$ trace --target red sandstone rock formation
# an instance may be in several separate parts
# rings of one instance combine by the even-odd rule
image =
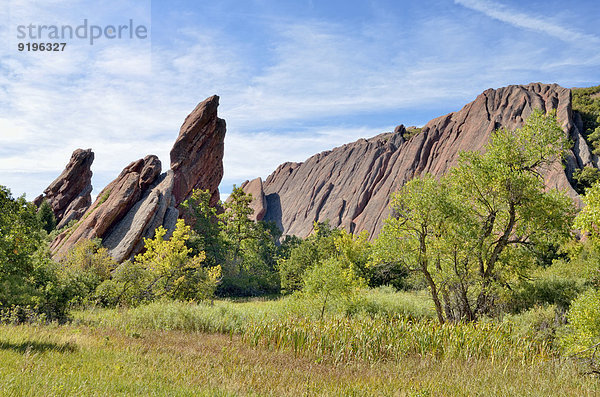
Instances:
[[[118,263],[129,258],[143,249],[143,238],[153,238],[156,227],[163,226],[170,232],[174,229],[179,213],[176,208],[191,192],[193,188],[208,189],[213,193],[212,198],[215,204],[219,199],[218,187],[223,173],[223,146],[225,131],[225,122],[217,117],[218,96],[213,96],[198,105],[194,111],[187,117],[171,152],[172,169],[161,175],[161,163],[157,157],[152,155],[136,161],[127,166],[116,179],[103,189],[94,203],[85,213],[77,224],[65,231],[54,240],[51,247],[55,257],[61,258],[79,241],[83,239],[102,238],[104,246]]]
[[[37,197],[33,202],[38,206],[45,200],[49,203],[53,211],[57,221],[57,227],[61,228],[68,224],[71,220],[79,220],[91,204],[91,195],[92,187],[91,183],[92,173],[91,168],[94,158],[94,154],[91,149],[77,149],[73,153],[69,162],[59,177],[57,178],[45,189],[43,194]]]
[[[219,97],[215,95],[200,103],[186,119],[182,126],[178,137],[170,153],[171,167],[174,173],[173,195],[177,206],[188,198],[193,189],[209,189],[212,195],[211,200],[211,205],[217,204],[219,197],[218,187],[223,175],[223,165],[222,161],[224,150],[224,140],[226,129],[226,124],[224,120],[217,117],[217,108],[219,104]]]
[[[352,232],[369,231],[373,237],[379,232],[386,217],[390,194],[414,177],[426,173],[441,175],[456,163],[460,151],[483,149],[492,131],[502,127],[512,129],[520,127],[535,108],[547,111],[556,108],[558,118],[565,132],[576,143],[566,161],[566,167],[557,164],[545,174],[547,186],[566,190],[572,198],[579,199],[569,182],[573,169],[597,163],[581,134],[580,119],[571,111],[571,90],[555,85],[534,83],[524,86],[517,85],[484,92],[461,110],[432,120],[423,127],[422,132],[406,141],[403,137],[404,127],[400,126],[394,133],[385,133],[367,140],[363,139],[313,156],[302,163],[283,163],[269,176],[263,185],[267,203],[267,211],[264,219],[276,222],[285,234],[294,234],[305,238],[312,230],[314,221],[329,221],[332,226],[343,227]]]

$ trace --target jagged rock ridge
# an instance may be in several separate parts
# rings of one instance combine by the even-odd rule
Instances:
[[[91,197],[92,187],[91,181],[92,175],[91,166],[94,159],[94,154],[91,149],[76,149],[72,154],[70,160],[62,173],[45,189],[43,194],[37,197],[33,201],[35,205],[40,206],[44,200],[50,204],[56,219],[58,228],[62,228],[71,221],[80,219],[90,206],[92,201]]]
[[[130,163],[113,182],[104,188],[95,201],[76,225],[64,231],[53,241],[51,248],[55,257],[61,258],[79,241],[83,239],[102,238],[104,245],[115,260],[119,262],[130,258],[143,248],[143,238],[152,238],[156,227],[163,226],[171,233],[179,216],[178,205],[187,198],[193,189],[198,188],[211,190],[213,202],[218,202],[219,198],[218,186],[223,175],[223,145],[225,134],[225,121],[217,117],[218,96],[213,96],[200,103],[186,119],[171,152],[171,169],[163,174],[160,160],[154,154]]]
[[[574,170],[589,165],[597,166],[598,158],[592,155],[581,134],[581,119],[571,111],[571,90],[552,84],[533,83],[525,86],[515,85],[497,89],[488,89],[461,110],[432,120],[423,127],[421,133],[407,140],[403,138],[406,130],[401,125],[392,133],[385,133],[369,139],[363,139],[313,156],[302,163],[283,163],[262,184],[267,205],[264,220],[275,221],[285,234],[294,234],[305,238],[312,230],[314,221],[329,221],[332,226],[343,227],[352,232],[368,231],[373,236],[379,232],[388,213],[389,196],[410,179],[424,173],[440,175],[456,164],[459,152],[467,150],[482,150],[493,130],[504,127],[510,129],[519,128],[534,109],[550,110],[556,109],[559,123],[575,144],[564,165],[557,163],[545,174],[546,186],[566,190],[572,198],[579,200],[569,181]]]

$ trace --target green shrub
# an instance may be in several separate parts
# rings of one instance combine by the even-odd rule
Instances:
[[[44,200],[39,207],[37,212],[37,216],[42,228],[48,233],[50,233],[56,228],[57,222],[51,206],[50,205],[47,200]]]
[[[528,310],[516,315],[506,315],[503,321],[512,325],[514,334],[519,337],[537,340],[552,345],[557,337],[565,326],[563,317],[564,313],[563,310],[554,305],[547,305],[543,306],[535,306]]]
[[[593,354],[595,349],[591,349],[600,343],[600,291],[595,289],[590,289],[574,299],[568,314],[568,329],[561,342],[567,353],[588,356]]]
[[[167,232],[162,226],[156,229],[154,239],[144,239],[145,247],[145,252],[136,256],[134,262],[125,262],[117,268],[111,278],[99,285],[95,294],[98,301],[105,304],[114,305],[137,305],[144,302],[163,298],[183,300],[200,300],[212,298],[221,274],[221,266],[209,267],[202,267],[205,256],[203,252],[190,256],[192,249],[186,247],[185,243],[189,237],[191,229],[180,218],[177,222],[176,228],[169,239],[164,238]]]

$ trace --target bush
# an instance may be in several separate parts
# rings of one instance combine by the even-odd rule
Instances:
[[[506,315],[503,322],[510,323],[513,327],[515,335],[521,337],[544,342],[550,345],[554,343],[555,339],[565,326],[563,317],[565,313],[554,305],[548,305],[542,306],[540,305],[516,315]]]
[[[590,289],[574,299],[568,314],[568,331],[562,339],[562,344],[567,353],[587,356],[591,355],[595,352],[592,347],[600,343],[600,291],[596,289]]]
[[[189,256],[192,251],[185,244],[190,235],[191,229],[180,218],[171,237],[165,241],[166,230],[162,226],[156,229],[154,239],[144,239],[146,252],[136,256],[133,263],[125,262],[116,269],[111,279],[105,281],[97,287],[96,296],[99,302],[111,305],[137,305],[144,302],[162,298],[182,300],[200,300],[212,298],[221,274],[221,266],[207,267],[202,267],[205,256],[203,251],[194,256]]]
[[[51,207],[47,200],[44,200],[41,204],[37,212],[37,216],[42,228],[48,233],[50,233],[56,228],[57,222],[55,216]]]

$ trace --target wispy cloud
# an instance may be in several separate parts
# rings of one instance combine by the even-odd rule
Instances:
[[[511,36],[486,31],[468,16],[473,13],[463,7],[454,7],[457,15],[436,14],[434,9],[416,16],[387,14],[383,10],[362,25],[351,25],[329,18],[268,17],[258,20],[263,35],[249,38],[248,30],[232,31],[236,21],[223,22],[227,13],[212,15],[203,23],[195,23],[197,14],[173,11],[174,22],[167,26],[156,26],[170,34],[153,38],[152,47],[140,47],[130,43],[74,47],[62,54],[19,54],[12,48],[0,48],[0,184],[8,184],[16,194],[27,192],[29,199],[40,193],[63,168],[75,148],[92,148],[96,154],[93,168],[96,193],[130,162],[151,153],[160,156],[165,169],[170,165],[168,152],[186,115],[203,99],[215,93],[221,96],[219,115],[227,120],[223,189],[226,193],[232,184],[259,176],[267,176],[281,161],[304,161],[309,155],[364,137],[375,135],[401,123],[423,123],[442,112],[457,110],[485,88],[534,81],[570,83],[598,79],[599,57],[579,56],[582,51],[572,44],[582,33],[567,31],[568,40],[516,40]],[[86,12],[89,1],[53,0],[40,10],[29,2],[12,0],[18,13],[11,19],[31,18],[37,21],[57,21],[80,22],[82,15],[97,15],[103,21],[110,20],[110,14],[102,14],[103,7]],[[526,17],[499,5],[496,19],[519,16],[513,25],[530,29]],[[546,29],[552,18],[539,17],[534,24],[557,36],[565,32]],[[473,10],[479,4],[496,4],[462,0],[458,3]],[[131,11],[116,7],[119,18]],[[426,115],[422,109],[436,107],[436,113]],[[395,23],[400,17],[410,21],[410,25]],[[144,15],[143,7],[131,15]],[[494,46],[488,45],[493,34]]]
[[[509,24],[516,27],[527,29],[543,33],[563,41],[580,46],[588,46],[600,44],[600,37],[593,35],[587,34],[562,26],[550,19],[523,13],[508,7],[501,3],[485,0],[455,0],[455,3],[484,14],[489,17]]]

